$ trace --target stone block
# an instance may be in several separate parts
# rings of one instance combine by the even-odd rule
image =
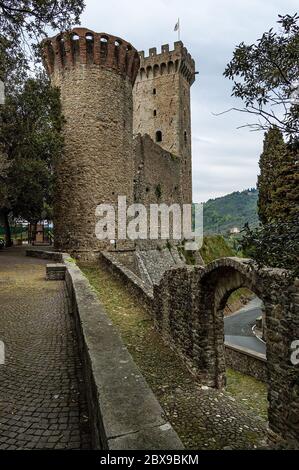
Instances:
[[[47,264],[46,269],[46,276],[47,280],[64,280],[65,278],[66,266],[63,264]]]

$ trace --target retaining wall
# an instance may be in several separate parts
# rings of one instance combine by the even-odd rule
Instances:
[[[243,347],[230,344],[226,342],[225,345],[225,358],[226,366],[232,369],[244,374],[249,375],[263,382],[267,383],[267,364],[266,355],[255,352]]]

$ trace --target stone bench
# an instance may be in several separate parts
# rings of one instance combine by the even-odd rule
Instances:
[[[56,263],[57,264],[47,264],[46,267],[46,276],[47,280],[65,280],[66,267],[64,264],[60,264]]]

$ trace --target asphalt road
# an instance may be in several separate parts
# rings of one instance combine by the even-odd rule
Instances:
[[[232,315],[224,319],[225,341],[240,346],[247,348],[259,353],[266,354],[266,345],[260,340],[256,338],[252,331],[256,318],[262,315],[261,308],[261,299],[255,298],[244,307]]]

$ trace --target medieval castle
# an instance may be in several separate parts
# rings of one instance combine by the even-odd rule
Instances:
[[[180,247],[169,245],[164,247],[146,242],[144,246],[132,240],[117,241],[117,246],[110,244],[114,240],[99,241],[95,235],[96,209],[99,204],[117,204],[119,195],[126,196],[128,203],[142,203],[144,207],[154,203],[177,204],[191,204],[192,198],[190,88],[195,78],[195,63],[181,42],[176,42],[172,51],[165,44],[159,54],[154,47],[147,56],[142,52],[138,53],[129,43],[116,37],[82,28],[75,28],[70,32],[45,40],[43,44],[46,67],[54,86],[60,87],[64,126],[65,145],[64,156],[56,163],[55,238],[56,248],[72,254],[81,260],[100,259],[129,285],[140,301],[147,305],[161,334],[199,378],[201,383],[220,388],[225,385],[225,363],[237,365],[237,370],[256,376],[258,369],[267,378],[269,403],[268,418],[271,431],[292,445],[298,443],[298,372],[295,364],[290,362],[290,344],[298,335],[298,281],[290,281],[284,270],[267,267],[260,269],[244,258],[224,258],[213,261],[206,266],[188,266]],[[223,311],[230,293],[246,286],[264,302],[267,343],[267,364],[250,354],[228,350],[224,343]],[[68,275],[67,285],[72,285],[72,264],[66,260]],[[88,338],[99,342],[96,334],[89,335],[92,328],[88,325]],[[76,299],[74,282],[70,298]],[[79,281],[79,289],[84,288],[84,281]],[[55,253],[63,259],[67,255]],[[88,310],[84,318],[90,318]],[[97,334],[103,339],[103,332]]]
[[[192,202],[191,120],[190,103],[190,87],[195,79],[195,63],[181,41],[175,42],[173,51],[165,44],[159,54],[155,48],[149,49],[149,56],[135,50],[128,42],[108,34],[94,32],[84,28],[76,28],[69,32],[44,41],[45,63],[53,84],[60,88],[63,114],[65,118],[65,156],[56,164],[55,236],[56,248],[72,253],[81,258],[90,258],[103,249],[112,248],[95,238],[95,208],[101,203],[116,204],[119,195],[126,196],[128,203],[136,202],[146,205],[158,202],[183,204]],[[132,242],[118,243],[118,249],[132,248]]]

